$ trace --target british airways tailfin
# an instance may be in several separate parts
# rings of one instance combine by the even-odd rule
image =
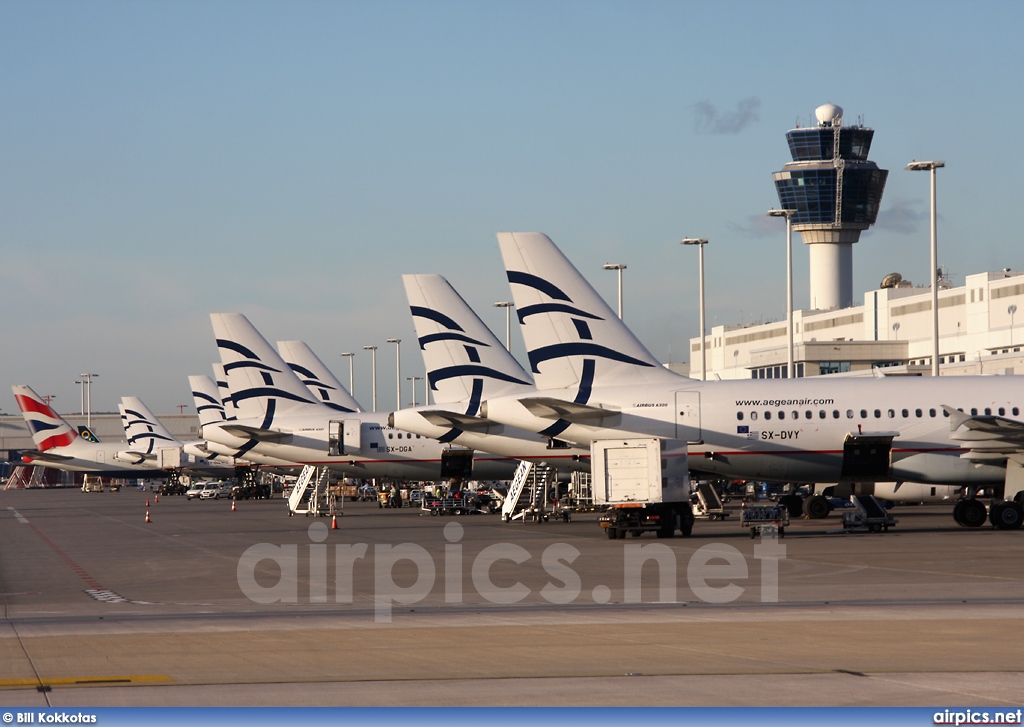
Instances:
[[[535,390],[532,381],[519,364],[446,280],[440,274],[403,275],[403,280],[427,374],[428,381],[436,403],[479,402],[484,399]]]
[[[306,343],[298,341],[279,341],[277,345],[280,355],[314,396],[319,398],[323,404],[336,411],[347,412],[364,411],[359,404],[316,355]]]
[[[54,448],[70,445],[78,436],[77,432],[38,395],[30,387],[23,385],[13,385],[12,390],[38,450],[44,452]]]
[[[531,370],[538,389],[579,388],[581,392],[593,386],[623,385],[678,381],[680,377],[663,367],[624,324],[571,263],[545,234],[535,233],[501,233],[497,235],[528,353]]]
[[[252,325],[243,314],[213,313],[211,319],[221,359],[228,381],[232,401],[237,408],[238,419],[263,419],[262,427],[270,427],[276,415],[299,408],[317,405],[312,395],[277,352]]]

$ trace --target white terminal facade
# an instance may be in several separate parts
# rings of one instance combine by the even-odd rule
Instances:
[[[874,131],[861,125],[843,126],[843,109],[830,103],[816,109],[817,124],[786,133],[793,160],[773,175],[782,210],[789,214],[793,232],[799,232],[811,255],[810,276],[811,310],[793,310],[794,367],[797,378],[830,374],[873,375],[876,369],[887,375],[931,375],[933,351],[931,286],[915,287],[897,274],[887,275],[878,289],[864,293],[863,305],[852,305],[853,245],[877,217],[887,173],[867,159]],[[1024,331],[1014,331],[1015,325],[1024,322],[1024,273],[1008,270],[967,275],[964,287],[953,287],[947,278],[938,280],[939,375],[1013,374],[1023,366]],[[726,325],[713,327],[705,338],[708,379],[789,378],[787,321],[754,325]],[[701,378],[701,343],[699,336],[690,340],[690,377]]]

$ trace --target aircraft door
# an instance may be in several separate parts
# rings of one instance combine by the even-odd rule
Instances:
[[[700,402],[700,391],[676,391],[675,396],[675,404],[676,438],[691,443],[702,442],[702,436]]]
[[[473,466],[473,450],[465,449],[447,449],[442,452],[441,459],[440,477],[443,479],[450,479],[454,478],[462,480],[471,478]]]
[[[361,420],[348,420],[339,421],[335,420],[329,422],[328,433],[328,456],[339,456],[357,453],[361,450]]]
[[[844,443],[841,479],[847,481],[883,481],[890,479],[891,453],[894,434],[868,434],[860,435],[849,433]]]

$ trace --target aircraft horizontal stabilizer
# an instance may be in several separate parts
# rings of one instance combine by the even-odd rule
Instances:
[[[262,429],[254,427],[238,424],[222,424],[219,428],[233,435],[245,438],[253,439],[260,442],[283,442],[288,440],[293,436],[289,433],[273,430]]]
[[[74,459],[72,456],[62,455],[49,452],[44,452],[36,450],[22,450],[21,455],[24,461],[31,461],[52,462],[57,463]]]
[[[464,431],[480,431],[484,432],[495,427],[501,427],[499,423],[485,418],[472,416],[444,410],[428,410],[419,412],[428,422],[437,426],[458,428]]]
[[[553,419],[562,419],[572,422],[593,422],[618,415],[620,411],[589,405],[581,404],[551,397],[527,397],[518,401],[535,416]]]

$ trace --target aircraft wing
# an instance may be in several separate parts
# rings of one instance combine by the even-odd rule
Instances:
[[[262,442],[282,442],[291,438],[291,433],[265,429],[238,424],[220,424],[222,430],[239,437],[247,438]]]
[[[58,463],[74,459],[74,457],[65,455],[58,454],[51,452],[44,452],[36,450],[21,450],[22,459],[26,458],[30,461],[51,462]]]
[[[1003,417],[992,415],[970,415],[948,406],[942,408],[949,414],[951,431],[950,439],[959,442],[967,451],[961,456],[966,459],[981,461],[1004,460],[1007,456],[1024,454],[1024,423]]]
[[[596,406],[581,404],[551,397],[527,397],[519,400],[521,404],[536,416],[553,419],[564,419],[571,422],[591,422],[615,416],[621,413],[616,410],[607,409]]]
[[[428,410],[419,412],[428,422],[437,426],[448,427],[454,427],[466,431],[484,431],[501,426],[498,422],[480,417],[476,417],[444,410]]]

